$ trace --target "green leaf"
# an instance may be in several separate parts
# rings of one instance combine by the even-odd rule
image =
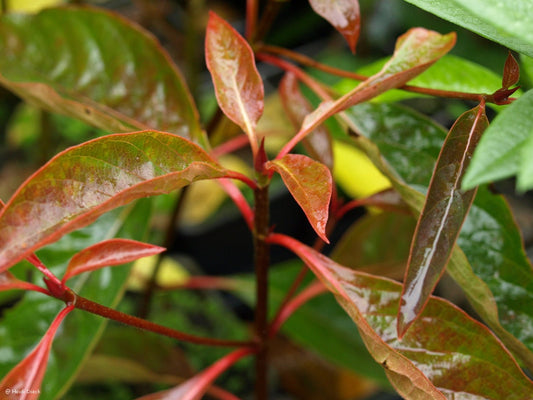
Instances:
[[[489,124],[485,114],[485,105],[483,104],[462,114],[455,123],[446,138],[436,164],[426,198],[425,204],[421,212],[412,242],[401,299],[400,312],[398,316],[398,333],[401,338],[412,322],[419,316],[445,269],[458,236],[475,196],[476,190],[461,191],[460,186],[461,180],[482,134]]]
[[[465,59],[452,55],[447,54],[440,59],[433,65],[421,74],[408,82],[407,84],[434,89],[472,93],[492,93],[501,87],[501,77],[492,71],[480,65]],[[418,93],[396,90],[392,90],[384,93],[374,99],[375,101],[388,102],[393,102],[409,98],[424,96]],[[364,75],[371,75],[377,72],[382,68],[387,60],[383,59],[366,66],[357,71]],[[345,79],[338,83],[336,86],[342,93],[346,93],[356,85],[356,81]]]
[[[168,55],[152,35],[133,23],[113,13],[100,9],[66,7],[46,10],[34,15],[6,14],[0,18],[0,83],[26,100],[51,111],[66,114],[108,131],[121,132],[143,129],[155,129],[171,132],[195,141],[203,141],[198,115],[181,74]]]
[[[359,219],[349,228],[335,247],[330,257],[340,264],[357,270],[387,277],[401,279],[407,262],[412,236],[415,228],[416,222],[412,216],[382,212],[377,214],[368,214]]]
[[[278,172],[281,176],[285,184],[306,215],[313,228],[323,241],[329,243],[326,234],[326,227],[329,215],[329,207],[332,191],[332,179],[330,170],[324,165],[306,156],[297,154],[289,154],[280,159],[266,162],[266,168]]]
[[[69,388],[87,356],[98,341],[107,320],[86,312],[74,310],[64,322],[56,335],[41,392],[40,400],[49,400],[60,398]],[[142,240],[149,223],[151,208],[150,201],[144,199],[137,202],[134,206],[111,211],[101,217],[92,225],[65,236],[60,240],[39,251],[38,256],[49,269],[57,276],[62,276],[71,257],[78,252],[94,243],[117,236]],[[35,345],[39,341],[57,312],[64,306],[62,302],[39,293],[27,292],[22,300],[12,308],[4,311],[0,331],[0,353],[5,355],[0,359],[0,376],[5,376]],[[90,277],[82,276],[73,278],[69,286],[78,294],[109,307],[116,306],[123,293],[124,285],[129,275],[129,267],[103,269],[92,273]],[[35,283],[42,285],[42,274],[35,274]]]
[[[442,18],[463,27],[513,50],[533,57],[533,32],[531,28],[533,9],[533,4],[527,0],[515,0],[511,4],[498,0],[404,0]]]
[[[524,250],[520,234],[510,210],[503,197],[491,194],[486,188],[480,187],[458,240],[459,246],[465,251],[466,255],[456,246],[448,266],[447,271],[462,287],[476,311],[514,353],[524,361],[529,368],[533,368],[533,334],[529,328],[533,322],[533,310],[526,305],[533,304],[533,271]],[[405,108],[389,104],[363,104],[349,110],[353,127],[364,135],[354,138],[354,144],[364,150],[384,174],[388,176],[394,186],[416,214],[421,212],[425,198],[420,192],[424,192],[429,184],[430,176],[446,132],[426,118]]]
[[[210,11],[205,41],[206,63],[212,77],[219,106],[230,119],[242,128],[249,138],[253,153],[257,154],[258,146],[255,129],[257,122],[263,113],[264,103],[264,90],[262,80],[256,68],[253,51],[244,38],[225,21],[214,13]]]
[[[0,390],[3,397],[7,400],[35,400],[40,397],[42,381],[44,377],[54,337],[61,323],[67,314],[74,309],[73,305],[69,305],[58,314],[50,326],[37,346],[19,363],[4,377],[0,383]]]
[[[487,328],[447,301],[433,297],[429,301],[422,318],[416,321],[402,339],[398,339],[395,322],[402,286],[397,282],[354,271],[340,265],[309,247],[285,235],[275,234],[270,237],[270,242],[282,245],[296,253],[335,295],[337,299],[356,324],[362,337],[375,360],[383,366],[391,382],[400,394],[410,399],[433,399],[460,398],[464,396],[488,399],[524,399],[533,396],[533,383],[527,378],[511,355]],[[469,378],[465,379],[466,372]]]
[[[519,187],[523,190],[529,188],[532,182],[528,182],[528,177],[521,171],[527,171],[533,159],[528,152],[527,140],[533,135],[533,119],[531,112],[533,105],[533,90],[530,90],[504,109],[491,123],[481,140],[472,158],[470,166],[467,171],[463,180],[463,188],[467,189],[481,184],[519,174]]]
[[[332,3],[330,0],[309,0],[311,6],[315,12],[332,24],[345,38],[352,52],[355,53],[355,49],[360,31],[360,13],[358,0],[338,0]]]
[[[170,133],[144,131],[133,133],[108,135],[68,149],[53,158],[26,181],[18,190],[0,213],[0,272],[4,270],[45,244],[53,242],[66,233],[90,223],[104,213],[138,198],[170,192],[197,180],[219,178],[227,175],[226,170],[219,165],[202,149],[190,141]]]

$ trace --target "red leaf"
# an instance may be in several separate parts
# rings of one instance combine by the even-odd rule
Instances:
[[[286,154],[301,140],[329,117],[350,107],[375,97],[382,93],[391,89],[401,87],[428,68],[454,46],[456,39],[455,33],[444,35],[421,28],[412,28],[398,39],[393,56],[385,65],[379,73],[362,82],[350,92],[334,101],[328,100],[321,103],[317,109],[306,117],[299,132],[284,147],[279,153],[278,159]]]
[[[311,6],[315,12],[332,24],[345,38],[352,52],[355,53],[355,49],[360,31],[360,13],[358,0],[337,0],[332,2],[331,0],[309,0]]]
[[[513,56],[511,52],[509,52],[504,67],[503,75],[502,80],[502,88],[507,89],[512,86],[518,83],[520,76],[520,71],[519,64]]]
[[[299,88],[298,81],[295,75],[289,72],[285,74],[279,85],[279,91],[283,106],[288,116],[297,130],[301,126],[306,116],[314,110],[308,100],[304,97]],[[311,157],[323,163],[331,169],[333,166],[333,157],[332,142],[330,134],[324,126],[320,125],[303,140],[303,145]]]
[[[485,105],[481,105],[462,114],[451,129],[441,150],[426,197],[426,201],[418,221],[411,247],[398,317],[398,333],[400,338],[422,311],[447,264],[461,228],[475,196],[476,189],[465,191],[460,190],[460,183],[481,135],[489,124],[485,114]]]
[[[281,159],[267,162],[267,168],[279,173],[290,192],[305,213],[312,226],[321,239],[328,243],[329,242],[326,236],[326,226],[329,214],[329,207],[332,191],[332,179],[330,171],[326,166],[306,156],[295,154],[289,154]]]
[[[8,271],[3,271],[5,272],[0,273],[0,291],[19,289],[24,290],[31,290],[36,289],[34,285],[27,282],[22,281],[18,279]]]
[[[234,351],[219,360],[192,378],[175,388],[160,392],[147,395],[137,399],[138,400],[200,400],[207,391],[218,376],[225,371],[238,360],[247,355],[251,354],[252,350],[248,348],[243,348]]]
[[[110,239],[91,246],[81,251],[73,256],[69,263],[63,278],[63,283],[72,277],[84,272],[96,270],[104,267],[125,264],[136,260],[145,257],[163,252],[165,248],[149,244],[126,239]]]
[[[233,172],[227,171],[219,165],[201,148],[188,140],[172,134],[154,131],[145,131],[132,133],[108,135],[68,149],[56,156],[34,174],[22,185],[0,213],[0,273],[39,248],[58,239],[65,234],[91,223],[104,213],[138,198],[170,192],[198,180],[236,176]]]
[[[397,336],[395,322],[401,290],[401,285],[394,281],[370,275],[341,266],[313,249],[285,235],[275,234],[269,236],[269,242],[279,244],[288,248],[299,256],[334,295],[355,323],[370,353],[384,368],[389,379],[401,396],[417,400],[461,398],[521,400],[531,398],[533,383],[524,374],[510,353],[488,329],[446,300],[432,297],[423,313],[423,317],[417,321],[401,340]]]
[[[45,334],[35,349],[18,364],[6,375],[0,383],[0,392],[5,400],[35,400],[39,398],[41,384],[46,370],[48,359],[54,336],[59,326],[66,315],[75,308],[73,305],[69,305],[58,314]]]
[[[258,145],[255,130],[256,125],[263,112],[264,104],[264,90],[262,81],[255,65],[253,51],[243,37],[225,21],[210,11],[205,41],[206,63],[212,77],[217,99],[220,107],[227,116],[244,130],[248,136],[254,155],[258,151]]]

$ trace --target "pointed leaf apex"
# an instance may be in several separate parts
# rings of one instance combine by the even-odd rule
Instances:
[[[520,71],[519,64],[513,56],[509,50],[508,56],[505,63],[504,68],[502,80],[502,89],[507,89],[512,86],[518,83],[520,76]]]

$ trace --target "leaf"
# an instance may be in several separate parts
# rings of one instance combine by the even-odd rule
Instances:
[[[0,291],[12,290],[16,289],[25,290],[30,290],[33,288],[32,285],[27,282],[18,279],[12,274],[8,271],[3,271],[5,272],[0,273]]]
[[[84,365],[76,380],[79,383],[91,383],[115,381],[135,383],[145,382],[150,383],[161,383],[173,385],[181,383],[184,378],[192,375],[193,371],[182,350],[175,346],[174,342],[165,338],[125,326],[111,326],[107,328],[93,353]]]
[[[309,2],[314,11],[328,21],[344,36],[352,52],[355,53],[355,49],[360,31],[360,13],[358,0],[342,0],[333,2],[326,0],[309,0]]]
[[[416,222],[412,216],[384,212],[377,214],[368,214],[357,220],[343,235],[331,254],[331,258],[340,264],[359,271],[371,273],[375,275],[384,276],[394,279],[402,279],[408,258],[410,245]]]
[[[98,341],[107,323],[106,319],[84,312],[72,312],[57,333],[42,388],[40,400],[52,400],[69,396],[62,396],[67,391],[85,360]],[[141,240],[145,238],[151,215],[151,199],[141,199],[131,206],[109,212],[98,219],[94,224],[64,236],[58,241],[40,250],[38,254],[43,263],[57,276],[61,276],[73,255],[94,243],[117,236]],[[13,307],[3,311],[0,333],[0,353],[6,355],[0,359],[0,376],[4,376],[34,347],[63,305],[57,299],[37,293],[26,292],[23,298]],[[124,292],[125,283],[129,275],[129,268],[109,268],[92,272],[91,277],[81,276],[72,278],[69,286],[78,294],[108,307],[116,307]],[[23,263],[12,267],[11,271],[24,273]],[[33,283],[42,285],[42,275],[34,274]]]
[[[335,101],[328,100],[321,103],[317,109],[306,117],[299,132],[279,153],[278,158],[282,157],[290,151],[294,145],[328,118],[349,107],[369,100],[391,89],[402,86],[428,68],[454,46],[456,39],[455,32],[444,35],[421,28],[413,28],[398,38],[393,56],[384,66],[379,73],[375,74]]]
[[[301,126],[306,116],[313,111],[312,106],[308,100],[304,97],[299,88],[297,77],[292,73],[288,72],[284,76],[281,81],[278,88],[281,100],[286,113],[297,130]],[[331,168],[333,167],[333,153],[331,136],[324,125],[320,125],[303,140],[303,145],[311,157]]]
[[[435,15],[463,27],[513,50],[533,57],[533,33],[530,28],[533,5],[527,0],[517,0],[513,2],[511,7],[508,3],[496,0],[404,0]]]
[[[24,99],[50,111],[64,114],[84,121],[94,126],[113,132],[125,132],[144,129],[154,129],[171,132],[195,141],[203,141],[198,114],[181,74],[167,53],[151,34],[133,23],[113,13],[94,8],[63,7],[45,10],[35,15],[6,14],[0,18],[0,52],[4,55],[0,60],[0,83]]]
[[[457,241],[461,249],[456,246],[446,270],[464,291],[475,310],[502,340],[509,349],[527,365],[529,369],[533,369],[533,334],[529,328],[533,322],[533,310],[529,305],[533,303],[533,270],[524,250],[521,236],[508,205],[502,197],[494,195],[481,186]],[[362,134],[352,141],[363,150],[389,179],[395,188],[409,205],[415,214],[420,213],[424,204],[424,193],[429,184],[432,169],[440,150],[446,132],[430,120],[404,107],[388,104],[373,104],[365,103],[346,111],[354,128]]]
[[[257,122],[263,113],[264,101],[264,90],[262,80],[256,68],[252,50],[244,38],[237,33],[229,24],[214,13],[210,11],[205,41],[206,63],[212,77],[218,103],[225,115],[242,128],[249,138],[253,153],[257,154],[258,146],[255,129]]]
[[[285,246],[298,255],[336,297],[338,301],[355,322],[369,350],[377,362],[383,366],[388,377],[400,395],[410,399],[478,398],[489,399],[525,399],[533,395],[533,383],[527,378],[511,355],[487,328],[447,301],[431,297],[421,319],[417,320],[401,341],[397,336],[395,322],[402,286],[396,282],[355,271],[342,266],[307,246],[285,235],[275,234],[270,236],[270,242]]]
[[[408,82],[409,85],[414,85],[434,89],[473,93],[492,93],[500,87],[501,83],[501,77],[491,70],[485,67],[468,60],[450,54],[446,54],[436,62],[428,69]],[[424,96],[422,94],[398,90],[390,90],[373,99],[374,101],[389,102],[393,102],[409,98]],[[386,59],[382,59],[366,66],[358,70],[358,73],[365,75],[372,75],[378,72],[386,62]],[[345,79],[334,85],[342,93],[346,93],[354,88],[357,83],[356,81]],[[487,106],[495,107],[492,103]]]
[[[197,180],[219,178],[227,175],[226,171],[198,146],[179,136],[161,132],[144,131],[133,133],[108,135],[68,149],[57,155],[29,178],[17,191],[0,214],[0,271],[4,271],[12,265],[40,247],[56,240],[66,233],[91,223],[105,212],[139,198],[173,191]]]
[[[369,354],[362,339],[354,329],[351,319],[338,304],[333,296],[323,294],[312,299],[300,307],[281,327],[282,333],[299,345],[311,350],[335,365],[349,369],[359,375],[367,377],[376,382],[382,387],[389,387],[388,382],[383,370]],[[274,313],[279,307],[294,280],[302,268],[299,258],[279,265],[272,266],[269,278],[269,304],[270,318],[274,318]],[[234,286],[234,293],[247,304],[251,307],[255,304],[255,277],[250,275],[236,277],[240,284]],[[313,274],[308,274],[306,284],[311,280]],[[327,331],[324,326],[328,327]]]
[[[233,351],[190,379],[175,388],[145,396],[136,400],[172,400],[176,399],[185,400],[200,400],[218,376],[241,358],[250,354],[252,350],[248,348],[244,348]]]
[[[311,225],[320,238],[329,244],[329,242],[326,236],[326,226],[329,214],[329,207],[332,191],[332,179],[330,171],[326,166],[306,156],[295,154],[289,154],[280,159],[266,162],[266,168],[277,172],[281,175],[282,179],[292,195],[305,213]]]
[[[525,176],[520,177],[521,170],[527,168],[532,159],[522,155],[523,149],[528,139],[533,133],[533,119],[531,115],[531,110],[533,106],[533,90],[530,90],[504,109],[491,123],[481,140],[473,156],[469,167],[464,177],[462,185],[465,190],[481,184],[505,178],[516,174],[520,175],[518,184],[521,190],[530,187]]]
[[[45,373],[52,344],[55,335],[61,323],[66,315],[75,308],[73,305],[69,305],[60,312],[54,320],[42,339],[32,352],[27,356],[14,368],[4,377],[0,383],[0,391],[6,400],[29,400],[38,399],[40,396],[42,381]]]
[[[67,267],[62,281],[65,282],[72,277],[84,272],[97,270],[104,267],[125,264],[136,260],[145,257],[163,252],[165,249],[161,247],[128,239],[110,239],[89,247],[73,256]]]
[[[421,212],[413,238],[404,282],[398,319],[398,336],[402,337],[408,328],[420,314],[444,271],[462,226],[474,199],[476,190],[462,191],[460,187],[461,180],[476,146],[488,124],[484,103],[461,115],[452,127],[445,141],[436,164],[426,198],[426,202]]]
[[[504,65],[504,68],[502,80],[502,89],[506,89],[517,84],[519,80],[520,76],[520,71],[519,64],[513,56],[511,52],[509,52],[508,56]]]

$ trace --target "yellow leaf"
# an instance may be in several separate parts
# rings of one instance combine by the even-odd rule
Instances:
[[[61,4],[65,1],[63,0],[7,0],[7,10],[10,12],[18,12],[35,13],[45,8],[50,7]]]
[[[164,257],[161,264],[156,281],[159,286],[172,286],[181,285],[187,282],[190,276],[186,269],[175,260],[169,257]],[[138,291],[143,290],[147,282],[150,280],[156,264],[158,255],[138,259],[133,265],[127,285],[129,290]]]
[[[335,141],[333,146],[335,163],[333,172],[335,180],[348,195],[354,198],[364,198],[391,187],[390,181],[378,170],[364,153],[358,149],[343,142]]]

